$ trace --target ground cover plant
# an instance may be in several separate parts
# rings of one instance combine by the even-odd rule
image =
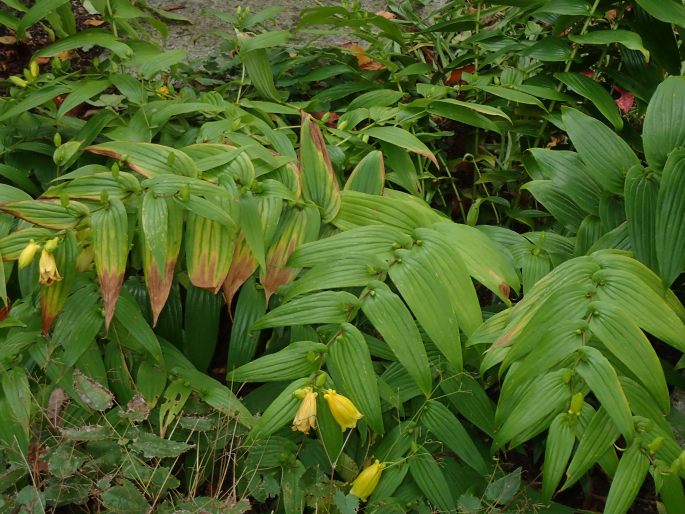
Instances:
[[[183,51],[160,49],[149,27],[165,32],[163,21],[183,18],[158,11],[141,2],[83,3],[102,23],[94,33],[74,32],[68,2],[7,2],[0,23],[20,45],[30,30],[52,33],[0,87],[0,298],[0,507],[3,512],[464,512],[685,512],[682,393],[685,328],[682,272],[685,267],[684,80],[680,42],[685,10],[680,1],[511,0],[498,2],[452,1],[438,9],[418,10],[421,2],[394,2],[375,14],[352,2],[303,10],[296,33],[268,29],[279,8],[214,13],[229,24],[217,53],[201,63],[185,63]]]

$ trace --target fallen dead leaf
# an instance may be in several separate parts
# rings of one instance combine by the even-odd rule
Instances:
[[[8,35],[10,36],[1,36],[0,39],[0,44],[7,45],[12,45],[16,43],[16,37],[14,36]]]
[[[92,18],[84,20],[83,24],[86,26],[93,27],[97,27],[102,26],[105,22],[104,20],[95,18]]]

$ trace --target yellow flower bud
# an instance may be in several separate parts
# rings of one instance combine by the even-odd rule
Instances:
[[[375,462],[363,470],[354,481],[351,488],[350,493],[365,502],[370,495],[371,495],[377,486],[381,477],[381,473],[385,466],[379,460],[375,460]]]
[[[40,245],[31,240],[27,246],[23,249],[19,256],[18,261],[18,267],[21,269],[26,267],[31,264],[38,249],[40,249]]]
[[[54,237],[56,238],[51,239],[45,243],[44,248],[47,252],[52,253],[56,250],[58,246],[60,241],[59,237]]]
[[[338,394],[335,390],[330,389],[324,394],[324,398],[327,402],[333,416],[336,421],[340,426],[343,432],[348,428],[355,428],[358,420],[364,417],[347,397]]]
[[[317,412],[317,407],[316,400],[318,393],[314,392],[310,386],[303,389],[304,394],[299,408],[298,409],[294,419],[292,429],[296,431],[302,431],[305,435],[309,433],[310,428],[317,429],[317,420],[316,416]]]
[[[582,393],[578,392],[572,397],[570,407],[568,413],[573,415],[580,416],[581,412],[584,402],[584,397]]]
[[[53,254],[43,249],[39,262],[40,274],[39,283],[48,286],[57,281],[61,281],[62,279],[57,269],[55,258]]]
[[[30,69],[30,73],[33,78],[37,78],[39,76],[40,70],[38,62],[36,60],[32,60],[30,64],[29,71]]]
[[[16,86],[23,88],[27,87],[28,86],[28,82],[18,76],[9,76],[9,81]]]

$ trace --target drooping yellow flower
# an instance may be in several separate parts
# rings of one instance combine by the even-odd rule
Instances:
[[[39,263],[40,275],[39,282],[44,285],[48,286],[57,281],[61,281],[62,279],[57,269],[55,258],[53,254],[43,249]]]
[[[386,466],[376,459],[374,463],[364,469],[353,482],[350,494],[357,496],[360,500],[365,501],[373,492],[377,486],[381,477],[382,470]]]
[[[324,398],[327,402],[333,416],[336,421],[340,426],[343,432],[348,428],[355,428],[358,420],[362,418],[363,416],[354,405],[351,400],[344,396],[339,394],[334,390],[328,389],[324,395]]]
[[[40,249],[40,245],[31,240],[27,246],[23,249],[19,256],[18,261],[18,267],[21,269],[26,267],[30,265],[33,261],[35,255],[38,249]]]
[[[312,387],[307,387],[302,390],[303,394],[302,401],[298,409],[294,419],[292,429],[307,434],[311,428],[317,429],[317,420],[316,416],[317,412],[317,408],[316,399],[319,393],[313,392]]]

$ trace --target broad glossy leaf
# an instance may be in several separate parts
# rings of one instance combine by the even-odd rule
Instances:
[[[419,446],[416,453],[409,461],[409,467],[411,475],[421,491],[436,507],[443,511],[450,512],[454,507],[454,500],[451,493],[451,489],[439,465],[431,454],[424,447]]]
[[[367,135],[372,138],[392,144],[414,153],[421,155],[429,159],[437,167],[438,163],[436,158],[429,148],[413,134],[399,127],[385,126],[383,127],[374,127],[362,130],[362,133]]]
[[[256,279],[252,278],[245,283],[241,289],[232,318],[231,332],[228,349],[227,366],[229,370],[247,363],[254,357],[258,346],[260,332],[250,330],[251,325],[266,313],[266,303],[262,289],[256,287]],[[230,304],[228,307],[230,312]]]
[[[257,440],[268,437],[292,421],[301,402],[301,400],[295,397],[293,393],[299,389],[303,388],[310,384],[310,379],[307,377],[295,381],[288,385],[269,405],[255,423],[253,428],[249,435],[251,439]]]
[[[685,7],[676,0],[636,0],[637,4],[655,18],[670,24],[673,23],[685,28]]]
[[[579,227],[584,217],[583,211],[551,180],[535,180],[522,185],[521,188],[530,191],[537,200],[563,225],[567,228],[574,231]]]
[[[343,188],[374,195],[382,195],[385,182],[385,168],[383,154],[379,151],[372,151],[361,160],[353,170]]]
[[[128,141],[124,142],[113,141],[92,146],[85,149],[89,152],[113,158],[117,160],[125,161],[130,168],[146,178],[152,178],[166,174],[177,174],[189,177],[197,177],[199,171],[191,158],[181,151],[163,145]]]
[[[617,130],[621,130],[623,126],[623,121],[617,106],[608,92],[599,84],[594,80],[579,73],[567,73],[556,73],[554,76],[571,90],[592,102],[595,106],[615,128]],[[595,35],[601,32],[606,32],[612,34],[625,31],[611,30],[613,31],[595,31],[584,36],[586,40],[590,35]],[[627,32],[635,36],[639,39],[638,35],[633,33]]]

